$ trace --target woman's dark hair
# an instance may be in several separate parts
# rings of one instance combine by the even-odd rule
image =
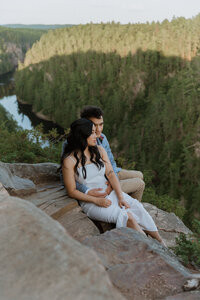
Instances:
[[[88,119],[93,117],[99,119],[103,116],[103,112],[101,108],[94,106],[85,106],[82,110],[80,115],[82,119],[83,118],[84,118]]]
[[[67,141],[65,144],[64,150],[61,159],[61,166],[62,166],[64,159],[72,153],[76,159],[76,163],[74,169],[76,174],[79,175],[77,168],[80,162],[82,166],[82,171],[84,179],[86,178],[86,170],[85,166],[86,160],[86,156],[84,155],[84,151],[88,145],[87,143],[87,139],[92,133],[93,122],[84,118],[82,118],[73,122],[70,127],[70,132],[67,137]],[[91,157],[91,162],[92,162],[100,169],[104,166],[100,153],[97,146],[90,146],[88,147]],[[78,156],[79,152],[81,154]]]

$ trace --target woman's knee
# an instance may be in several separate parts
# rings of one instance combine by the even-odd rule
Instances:
[[[127,212],[128,218],[127,223],[128,223],[132,225],[136,225],[138,223],[136,221],[130,212]]]

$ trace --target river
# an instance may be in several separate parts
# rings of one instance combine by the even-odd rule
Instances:
[[[13,73],[8,74],[3,76],[0,76],[0,104],[12,115],[13,119],[17,121],[17,123],[21,128],[30,130],[34,128],[41,123],[43,124],[43,129],[45,133],[46,133],[53,128],[57,129],[58,133],[63,134],[64,130],[59,126],[52,122],[43,120],[36,117],[34,113],[33,114],[31,105],[26,104],[22,104],[17,101],[17,97],[15,93],[15,89]],[[24,101],[27,99],[23,99]]]

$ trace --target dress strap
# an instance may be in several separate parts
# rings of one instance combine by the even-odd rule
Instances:
[[[76,163],[76,159],[75,161],[74,157],[70,156],[67,157],[69,158],[75,163]]]

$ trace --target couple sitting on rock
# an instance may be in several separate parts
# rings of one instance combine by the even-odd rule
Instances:
[[[92,106],[86,106],[81,113],[81,119],[74,121],[71,125],[71,129],[66,141],[63,145],[61,160],[62,171],[64,183],[70,197],[74,198],[78,200],[83,210],[91,219],[110,223],[115,223],[117,228],[126,226],[134,229],[144,234],[146,233],[160,242],[165,245],[159,234],[156,225],[151,217],[140,202],[141,201],[144,188],[143,176],[141,172],[125,170],[118,168],[114,159],[108,142],[106,136],[102,134],[103,126],[103,113],[100,108]]]

